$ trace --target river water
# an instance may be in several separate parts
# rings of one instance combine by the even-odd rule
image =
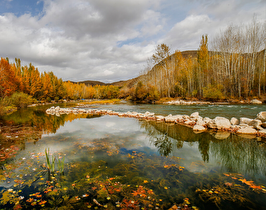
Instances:
[[[140,120],[133,118],[121,118],[117,116],[99,115],[64,115],[58,116],[45,114],[46,107],[37,107],[21,110],[5,118],[3,122],[20,129],[6,137],[4,127],[0,139],[1,147],[0,166],[0,209],[43,209],[169,209],[174,205],[187,206],[192,209],[266,209],[266,169],[265,165],[266,155],[266,145],[264,139],[239,136],[227,133],[217,133],[211,132],[196,134],[189,128],[179,125]],[[202,117],[244,117],[255,118],[258,113],[266,110],[265,105],[208,105],[186,106],[164,105],[130,104],[126,103],[113,105],[94,105],[89,108],[106,109],[123,112],[134,111],[143,113],[147,111],[162,115],[175,114],[189,114],[198,111]],[[44,152],[50,149],[47,157]],[[48,156],[50,163],[50,167],[46,160]],[[24,134],[23,128],[28,129]]]

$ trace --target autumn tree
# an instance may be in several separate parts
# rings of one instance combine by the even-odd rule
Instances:
[[[15,66],[8,63],[10,62],[7,59],[1,58],[0,63],[0,97],[9,96],[13,93],[18,90],[18,83],[17,78],[15,75]]]
[[[200,84],[198,84],[200,96],[202,96],[202,93],[203,87],[208,85],[209,83],[209,77],[208,66],[209,58],[208,43],[208,39],[207,35],[203,35],[201,40],[199,49],[198,50],[198,65],[199,63],[198,70],[198,77],[199,75],[198,82]]]

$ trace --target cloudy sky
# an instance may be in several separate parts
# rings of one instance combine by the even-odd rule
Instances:
[[[231,24],[244,24],[251,21],[255,14],[258,21],[266,21],[266,0],[0,0],[0,57],[9,57],[12,61],[16,58],[20,58],[25,66],[31,62],[40,72],[47,71],[53,71],[55,75],[64,80],[80,81],[89,80],[96,80],[106,82],[110,82],[129,79],[138,76],[145,67],[147,59],[150,58],[158,44],[164,43],[170,46],[172,53],[176,50],[197,50],[202,35],[207,33],[210,39]]]

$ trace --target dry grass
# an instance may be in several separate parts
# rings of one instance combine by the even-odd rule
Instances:
[[[88,101],[80,102],[79,105],[83,105],[96,104],[111,104],[118,103],[122,100],[118,99],[109,99],[107,100],[98,100]]]

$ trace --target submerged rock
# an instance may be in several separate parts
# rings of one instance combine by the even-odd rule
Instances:
[[[230,133],[228,132],[224,132],[218,131],[218,132],[214,134],[214,136],[215,138],[220,140],[227,139],[230,135]]]

